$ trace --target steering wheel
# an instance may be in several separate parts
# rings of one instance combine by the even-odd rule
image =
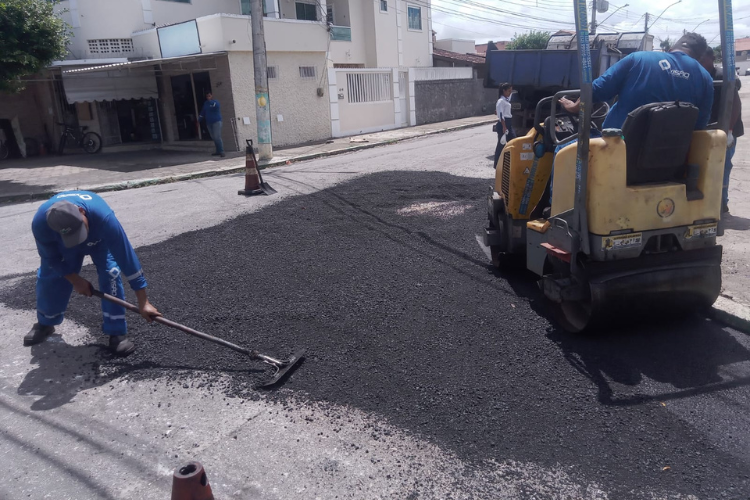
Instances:
[[[606,117],[610,110],[610,105],[606,101],[604,102],[594,103],[594,108],[591,115],[591,120],[597,120],[602,119]]]

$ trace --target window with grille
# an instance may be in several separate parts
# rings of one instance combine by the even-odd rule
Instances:
[[[132,39],[96,39],[92,40],[88,40],[89,53],[93,54],[131,53],[134,52],[133,43]]]
[[[327,23],[333,25],[334,23],[334,17],[333,6],[331,5],[327,5]]]
[[[316,71],[314,66],[300,66],[299,69],[299,73],[301,78],[308,79],[312,78],[313,80],[316,76]]]
[[[317,5],[312,3],[308,3],[296,2],[296,18],[299,20],[316,21],[318,20],[317,13]]]
[[[267,77],[269,80],[272,79],[277,79],[278,77],[278,67],[276,66],[268,66],[267,69]]]
[[[347,79],[348,101],[351,103],[360,103],[386,101],[392,100],[392,94],[391,73],[347,73]]]
[[[422,30],[421,7],[408,6],[408,28],[412,30]]]
[[[380,11],[383,12],[387,12],[388,8],[388,5],[387,0],[380,0]]]

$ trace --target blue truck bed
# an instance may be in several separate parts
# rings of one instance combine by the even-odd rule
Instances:
[[[531,87],[537,90],[572,89],[580,88],[580,76],[577,50],[499,50],[486,52],[486,75],[484,84],[485,88],[498,88],[501,83],[510,82],[514,88]],[[599,69],[601,65],[595,62],[600,60],[601,50],[592,50],[591,55],[593,63],[593,78],[599,77]]]

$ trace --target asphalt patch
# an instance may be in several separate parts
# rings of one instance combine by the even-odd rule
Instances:
[[[487,181],[434,173],[387,172],[368,176],[310,195],[300,196],[212,228],[196,231],[138,250],[148,281],[151,301],[169,319],[275,357],[283,357],[304,346],[307,360],[283,382],[284,390],[260,394],[283,400],[288,394],[359,408],[472,460],[513,460],[563,468],[583,482],[595,482],[618,497],[638,497],[642,491],[735,497],[750,490],[746,457],[731,456],[716,447],[704,434],[665,409],[664,399],[701,396],[723,381],[718,369],[726,364],[750,360],[750,351],[715,323],[697,318],[588,337],[565,335],[543,316],[541,299],[531,277],[521,269],[506,275],[493,271],[476,239],[485,225]],[[259,397],[252,387],[270,373],[263,365],[237,353],[161,326],[148,325],[131,315],[129,329],[139,349],[124,361],[103,356],[98,370],[110,367],[114,376],[167,379],[173,383],[192,385],[191,371],[201,372],[200,384],[211,389],[210,373],[229,375],[229,385],[215,385],[232,397]],[[0,301],[14,308],[33,309],[33,277],[3,292]],[[73,298],[68,316],[96,329],[102,320],[91,299]],[[371,429],[371,439],[381,439],[378,429]],[[747,382],[732,388],[747,393]]]

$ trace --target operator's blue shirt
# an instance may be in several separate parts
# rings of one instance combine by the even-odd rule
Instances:
[[[218,122],[222,120],[220,109],[220,104],[216,99],[212,99],[204,102],[200,115],[200,116],[206,119],[206,124],[210,124]]]
[[[90,254],[95,251],[106,249],[110,252],[133,290],[146,289],[147,283],[137,256],[114,212],[100,196],[92,192],[82,191],[67,191],[56,195],[40,206],[32,221],[32,231],[36,241],[37,248],[43,263],[49,266],[61,276],[73,273],[77,256]],[[89,224],[88,240],[72,248],[66,248],[60,235],[48,226],[45,212],[57,201],[67,201],[83,208]]]
[[[603,122],[603,128],[622,128],[628,113],[643,105],[658,102],[678,101],[691,103],[699,108],[699,113],[695,128],[697,130],[705,129],[708,123],[713,102],[713,81],[708,72],[693,58],[683,52],[650,52],[643,51],[630,54],[614,65],[593,82],[593,101],[609,101],[618,95],[618,99]]]

